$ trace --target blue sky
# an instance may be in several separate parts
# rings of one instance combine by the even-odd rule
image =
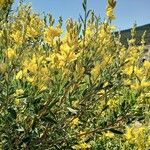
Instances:
[[[117,17],[114,23],[118,28],[119,30],[126,29],[132,27],[135,22],[138,24],[136,25],[141,25],[150,23],[150,0],[117,0],[117,5],[115,11],[116,17]],[[65,20],[70,17],[76,20],[78,19],[80,13],[81,15],[82,13],[82,0],[24,0],[25,3],[31,2],[33,6],[33,9],[38,12],[46,12],[46,13],[50,12],[53,16],[55,18],[59,18],[57,17],[62,16],[64,20]],[[105,14],[104,12],[106,7],[107,1],[108,0],[87,0],[88,2],[88,8],[94,10],[95,10],[96,14],[101,16],[102,20],[105,18]],[[15,0],[16,4],[14,5],[16,6],[19,0]]]

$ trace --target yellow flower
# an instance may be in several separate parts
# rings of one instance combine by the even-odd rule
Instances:
[[[107,104],[109,107],[111,109],[117,106],[118,106],[119,102],[119,98],[116,99],[116,98],[112,99],[109,99],[107,103]]]
[[[126,140],[128,140],[127,142],[134,144],[139,148],[137,149],[141,149],[146,144],[144,143],[148,141],[146,141],[146,136],[147,132],[146,132],[148,128],[145,128],[147,127],[138,121],[135,121],[134,125],[133,123],[131,127],[127,127],[126,130],[125,136],[124,134]]]
[[[144,72],[143,73],[143,68],[140,68],[135,66],[134,68],[134,72],[139,78],[143,76]]]
[[[15,91],[14,96],[19,96],[23,94],[24,92],[24,90],[20,88],[21,89],[16,89],[16,93]],[[16,106],[21,106],[23,101],[22,102],[19,98],[15,98],[14,103]]]
[[[17,98],[14,100],[14,104],[17,106],[19,106],[21,104],[21,100]]]
[[[113,13],[113,10],[116,4],[116,1],[114,0],[108,0],[108,6],[107,4],[106,14],[109,18],[110,19],[112,20],[116,18],[115,17]]]
[[[144,61],[144,65],[143,63],[144,67],[146,67],[148,69],[150,69],[150,61],[146,61],[148,60]]]
[[[17,30],[16,32],[15,30],[11,36],[13,38],[14,42],[16,42],[18,44],[22,44],[23,40],[23,36],[21,31]]]
[[[79,118],[75,118],[72,122],[73,125],[77,125],[79,122]]]
[[[42,31],[43,23],[39,16],[37,15],[32,15],[31,18],[29,25],[27,27],[27,36],[30,37],[35,37],[39,35],[41,35]]]
[[[133,84],[132,83],[131,88],[138,90],[139,89],[143,88],[150,87],[150,81],[145,79],[144,77],[141,82],[137,81]]]
[[[127,85],[131,85],[131,80],[127,79],[123,81],[124,83],[124,85],[129,86]]]
[[[148,144],[150,144],[150,134],[148,137]]]
[[[5,2],[5,0],[0,0],[0,8]]]
[[[51,26],[47,28],[46,28],[44,32],[44,38],[45,42],[49,44],[53,44],[53,41],[55,37],[59,37],[60,36],[62,31],[61,30],[61,29],[57,27],[58,28],[55,28]]]
[[[25,60],[23,63],[23,67],[24,65],[25,70],[28,70],[33,73],[36,73],[38,69],[38,64],[36,56],[34,56],[33,55],[32,60]],[[39,60],[38,59],[38,61],[39,61]]]
[[[101,90],[98,92],[98,95],[102,96],[100,95],[105,95],[105,90]]]
[[[16,79],[22,79],[23,75],[23,71],[21,69],[16,75]]]
[[[132,128],[127,127],[126,132],[124,135],[127,140],[129,140],[133,137],[132,134]]]
[[[71,47],[66,43],[63,43],[60,47],[60,49],[62,53],[67,54],[71,51]]]
[[[73,119],[71,123],[71,128],[73,128],[79,124],[80,122],[78,117],[74,119]]]
[[[105,45],[106,43],[106,46],[109,42],[110,44],[110,36],[111,28],[107,22],[106,22],[102,23],[102,25],[100,27],[99,36],[100,42],[104,44]],[[99,52],[102,54],[102,52],[105,57],[102,58],[105,58],[107,56],[106,51],[105,52],[104,50]]]
[[[107,87],[109,84],[109,82],[105,82],[103,86],[103,88]]]
[[[141,82],[141,87],[149,87],[150,85],[150,81],[147,81],[143,79]]]
[[[106,10],[106,15],[111,19],[115,19],[115,16],[113,14],[113,8],[108,6]]]
[[[91,27],[87,27],[86,32],[86,36],[88,37],[92,36],[90,35],[93,34],[92,29],[91,31]]]
[[[38,32],[32,27],[27,27],[27,33],[28,37],[34,37],[38,35]]]
[[[93,78],[93,80],[97,80],[95,79],[99,76],[100,70],[100,64],[97,63],[93,69],[91,70],[91,74]]]
[[[113,25],[109,28],[111,28],[111,30],[116,30],[117,28],[117,26]]]
[[[15,94],[16,96],[20,95],[24,93],[24,90],[22,89],[16,89],[16,93]]]
[[[39,90],[42,91],[46,90],[47,88],[48,87],[44,84],[39,84],[38,87]]]
[[[62,44],[60,48],[60,53],[57,53],[56,55],[58,59],[59,65],[59,66],[63,66],[67,63],[69,63],[77,59],[77,55],[74,53],[73,49],[69,46],[67,45],[69,44],[64,43],[66,44]]]
[[[123,71],[123,73],[128,74],[126,75],[131,75],[133,72],[133,66],[126,66],[126,67]]]
[[[138,82],[134,82],[136,83],[131,84],[131,88],[136,90],[140,89],[141,86],[140,85]]]
[[[78,144],[71,147],[74,149],[77,150],[86,150],[90,148],[91,146],[91,145],[84,142],[82,142]]]
[[[34,79],[35,81],[34,77],[27,76],[29,77],[25,78],[28,79],[26,80],[30,82],[33,83]]]
[[[72,106],[76,108],[79,106],[79,100],[75,100],[74,102],[73,100]]]
[[[10,48],[8,48],[5,53],[8,58],[10,59],[16,56],[16,51],[14,49]]]
[[[105,136],[109,138],[113,138],[114,137],[114,133],[113,133],[109,131],[103,135],[105,135]]]
[[[136,40],[134,39],[130,39],[128,42],[128,44],[132,44],[135,43]]]

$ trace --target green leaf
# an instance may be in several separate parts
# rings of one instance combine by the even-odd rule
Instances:
[[[86,11],[87,4],[87,0],[83,0],[82,6],[83,6],[84,11]]]
[[[15,130],[19,131],[17,132],[24,132],[25,131],[23,127],[21,127]]]
[[[79,15],[79,17],[82,23],[84,23],[84,21],[81,15]]]
[[[48,114],[47,114],[41,117],[41,119],[42,121],[47,122],[54,124],[58,123]]]
[[[49,109],[50,109],[60,100],[57,99],[55,100],[49,105]]]
[[[16,119],[17,115],[16,111],[12,108],[8,108],[8,111],[13,119]]]
[[[67,107],[67,108],[69,111],[70,112],[77,115],[78,111],[78,110],[70,108],[71,107]]]
[[[37,120],[38,121],[36,117],[35,117],[32,124],[32,130],[34,130],[37,124]]]
[[[87,19],[89,15],[91,11],[92,10],[88,10],[87,15],[86,13],[86,17]]]

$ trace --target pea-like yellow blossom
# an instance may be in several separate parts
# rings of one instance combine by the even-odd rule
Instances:
[[[143,65],[146,69],[150,69],[150,61],[146,60],[146,62],[145,60]]]
[[[98,78],[100,71],[100,64],[97,63],[93,69],[91,70],[91,74],[93,78],[93,80],[96,80]]]
[[[22,89],[16,89],[16,91],[15,95],[18,95],[16,96],[23,94],[24,92],[24,90]]]
[[[8,58],[10,59],[15,57],[16,56],[16,52],[15,49],[11,48],[8,48],[5,53]]]
[[[72,146],[73,149],[78,150],[85,150],[90,148],[91,146],[91,145],[84,142],[82,142],[76,145]]]
[[[78,117],[76,118],[74,118],[71,123],[71,128],[73,128],[77,126],[80,122]]]
[[[14,42],[16,42],[18,44],[22,44],[23,40],[23,36],[22,31],[18,30],[17,30],[13,32],[11,36]]]
[[[16,79],[22,79],[23,75],[23,71],[21,69],[16,75]]]
[[[113,138],[115,136],[114,133],[113,133],[109,131],[107,131],[104,135],[109,138]]]
[[[127,140],[129,140],[133,137],[132,132],[133,129],[129,127],[126,128],[126,133],[124,135]]]
[[[30,19],[30,22],[28,26],[27,27],[27,36],[33,38],[31,37],[36,37],[41,35],[42,34],[42,30],[44,23],[43,22],[38,15],[32,15]]]
[[[53,45],[53,41],[55,37],[59,37],[61,35],[62,31],[59,27],[55,28],[51,26],[46,28],[45,29],[44,34],[44,38],[45,42],[51,45],[52,43]]]

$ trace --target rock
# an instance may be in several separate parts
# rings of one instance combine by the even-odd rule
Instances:
[[[145,48],[141,54],[140,61],[140,63],[142,63],[146,60],[150,61],[150,45],[146,45]]]

